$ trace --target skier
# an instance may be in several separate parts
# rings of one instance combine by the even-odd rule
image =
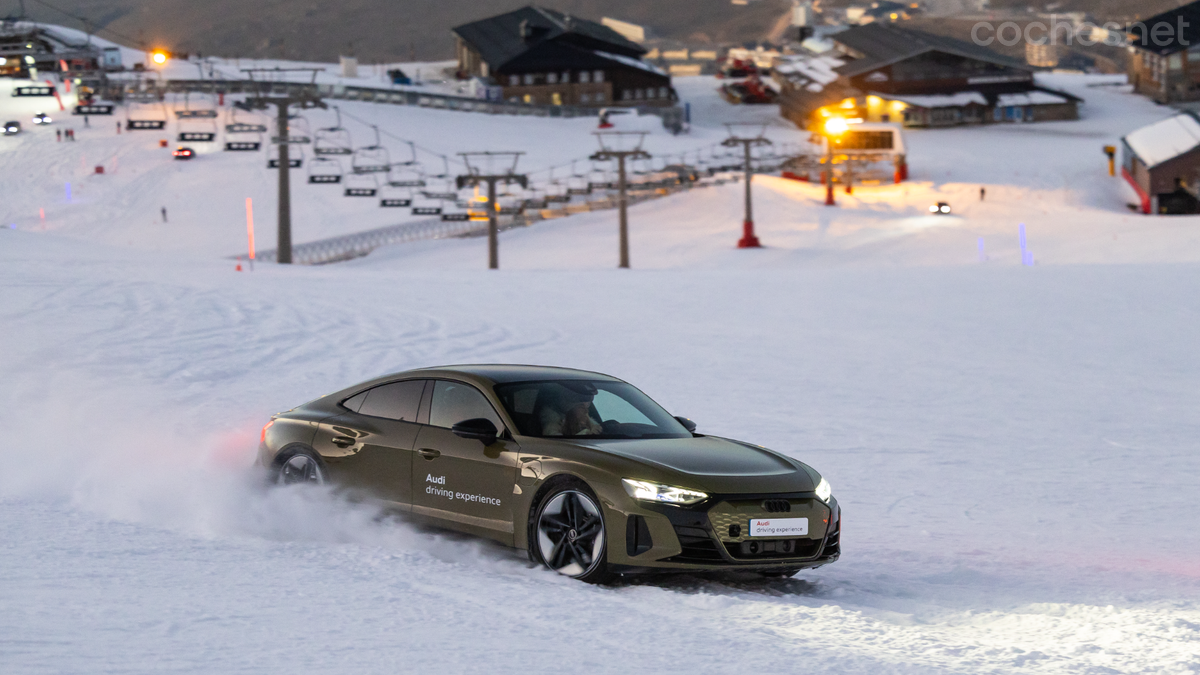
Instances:
[[[980,202],[984,201],[986,193],[985,187],[981,186],[980,189]]]
[[[116,131],[118,135],[121,134],[122,129],[121,128],[121,124],[118,120],[116,123]]]
[[[83,116],[85,127],[90,127],[89,117],[86,115]]]
[[[161,208],[161,212],[163,224],[168,222],[167,215],[167,210],[165,206],[164,206],[162,207]]]
[[[56,129],[56,138],[58,142],[62,142],[62,133],[61,129]]]

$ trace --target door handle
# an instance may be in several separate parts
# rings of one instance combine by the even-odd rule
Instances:
[[[341,436],[332,438],[332,443],[336,445],[341,448],[345,448],[355,444],[356,440],[352,438]]]
[[[440,451],[433,449],[427,448],[423,448],[418,451],[423,458],[427,460],[431,460],[436,458],[440,456]]]

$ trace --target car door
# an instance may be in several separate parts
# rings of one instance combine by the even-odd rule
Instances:
[[[442,525],[496,539],[511,545],[513,537],[513,503],[519,446],[511,440],[499,415],[483,393],[469,384],[445,380],[435,380],[429,393],[429,424],[423,425],[417,438],[412,479],[413,513],[436,519]],[[450,429],[455,423],[478,418],[490,419],[500,432],[500,438],[486,447],[483,441],[458,437]]]
[[[411,509],[413,451],[420,427],[416,422],[425,387],[429,385],[429,380],[407,380],[376,386],[349,399],[341,404],[348,409],[344,414],[324,421],[319,425],[314,441],[314,448],[324,459],[331,481],[358,493],[384,501],[391,507],[406,511]]]

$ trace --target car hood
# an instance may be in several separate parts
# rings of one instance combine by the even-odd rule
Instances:
[[[815,489],[814,474],[802,463],[765,448],[718,437],[702,436],[693,438],[628,440],[601,440],[587,441],[572,439],[580,446],[632,460],[655,470],[652,475],[625,477],[664,481],[680,486],[716,493],[808,492]]]

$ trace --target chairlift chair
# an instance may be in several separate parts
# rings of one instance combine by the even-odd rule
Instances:
[[[215,120],[207,118],[184,118],[179,121],[179,131],[176,139],[181,142],[212,142],[216,140],[217,126]]]
[[[583,172],[576,171],[576,162],[572,162],[572,173],[567,180],[567,191],[569,195],[587,195],[591,193],[591,188],[588,183],[587,174]]]
[[[189,91],[184,94],[184,107],[182,110],[177,108],[175,112],[177,119],[214,119],[218,117],[218,112],[216,102],[212,95]],[[194,104],[191,99],[193,92],[199,96],[203,96],[210,105]]]
[[[545,197],[546,201],[554,203],[562,203],[570,201],[570,196],[567,185],[561,180],[553,177],[553,167],[550,171],[548,182],[545,189]]]
[[[294,148],[289,150],[289,157],[288,162],[289,168],[301,168],[303,165],[303,151],[299,148]],[[268,168],[279,168],[280,164],[279,155],[279,150],[277,145],[273,144],[268,147]]]
[[[351,163],[352,171],[356,174],[385,173],[391,171],[391,162],[388,150],[381,145],[378,127],[372,126],[375,132],[375,141],[373,145],[360,148],[354,151]]]
[[[228,107],[225,128],[226,133],[240,134],[245,133],[256,133],[261,134],[268,131],[267,125],[262,122],[262,117],[258,115],[251,115],[236,103]]]
[[[343,175],[343,171],[339,161],[325,157],[316,156],[308,165],[308,183],[313,184],[332,184],[341,183]]]
[[[380,207],[394,208],[397,207],[411,207],[413,203],[413,194],[411,188],[403,187],[397,187],[389,185],[384,185],[380,187],[379,195],[380,197]]]
[[[349,155],[354,153],[350,134],[348,130],[342,127],[339,107],[333,106],[337,117],[337,123],[332,127],[318,129],[314,136],[313,151],[316,156]]]
[[[399,188],[417,188],[426,186],[426,182],[424,174],[419,165],[393,165],[387,176],[387,184],[392,187]]]
[[[166,128],[167,116],[166,105],[160,102],[155,104],[128,104],[126,110],[126,130],[162,130]],[[134,105],[137,105],[136,116]]]
[[[375,197],[378,192],[378,183],[375,175],[365,174],[352,174],[345,177],[343,196],[350,197]]]

